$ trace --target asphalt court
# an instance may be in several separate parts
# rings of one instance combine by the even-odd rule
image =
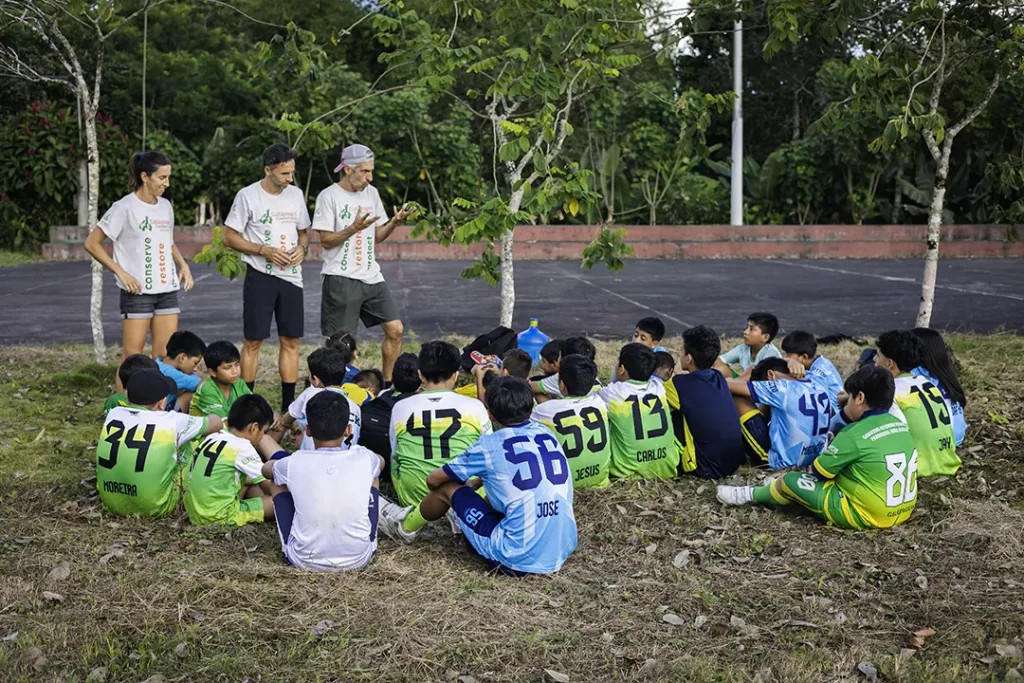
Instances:
[[[521,261],[515,267],[517,290],[514,329],[521,330],[536,316],[546,334],[559,337],[581,333],[600,338],[622,338],[630,335],[638,318],[654,314],[663,319],[671,336],[694,324],[707,324],[723,334],[739,335],[749,313],[762,310],[776,313],[784,330],[807,329],[821,336],[840,332],[865,336],[913,324],[918,306],[922,260],[629,260],[621,273],[582,270],[576,261]],[[0,345],[90,343],[89,310],[90,270],[88,262],[33,264],[0,270]],[[500,302],[499,288],[459,277],[466,261],[396,261],[381,263],[407,329],[423,340],[445,333],[476,335],[497,325]],[[940,262],[933,326],[941,330],[1024,332],[1024,263],[1014,259],[952,259]],[[181,328],[195,331],[208,342],[220,338],[241,340],[242,280],[228,281],[209,267],[192,265],[197,287],[181,297]],[[309,263],[304,270],[306,341],[319,341],[320,263]],[[112,274],[104,274],[104,326],[109,344],[121,339],[117,288]],[[361,331],[360,336],[380,337],[379,330]]]

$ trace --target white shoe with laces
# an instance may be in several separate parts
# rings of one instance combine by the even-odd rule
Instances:
[[[405,544],[411,544],[418,538],[420,531],[411,532],[404,529],[403,521],[413,509],[413,506],[404,508],[380,496],[379,501],[380,506],[378,520],[378,525],[381,531],[389,537],[397,542]]]
[[[721,485],[717,487],[717,498],[722,505],[737,506],[744,505],[753,502],[753,487],[749,486],[731,486]]]

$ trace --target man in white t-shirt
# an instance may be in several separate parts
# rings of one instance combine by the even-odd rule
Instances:
[[[241,352],[241,377],[253,390],[258,368],[259,351],[264,340],[270,336],[271,319],[276,318],[280,345],[279,366],[282,390],[282,412],[294,401],[299,368],[299,341],[303,335],[304,306],[303,299],[302,262],[308,252],[309,214],[302,191],[292,185],[295,169],[296,152],[284,144],[276,143],[265,150],[263,157],[265,175],[263,179],[244,188],[237,193],[225,223],[224,245],[242,254],[242,261],[247,265],[243,291],[243,330],[244,342]]]
[[[321,332],[327,338],[342,330],[355,334],[360,319],[366,327],[381,325],[384,333],[382,348],[382,369],[385,380],[390,383],[394,363],[401,351],[404,328],[400,319],[397,306],[386,284],[376,257],[375,246],[388,238],[411,212],[407,204],[396,210],[389,221],[377,190],[371,185],[374,168],[374,154],[367,146],[357,144],[343,148],[340,165],[334,171],[342,173],[340,181],[323,190],[317,198],[312,227],[316,230],[324,250],[322,275]]]

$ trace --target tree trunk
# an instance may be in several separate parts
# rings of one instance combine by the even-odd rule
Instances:
[[[927,247],[920,302],[916,323],[917,327],[928,327],[933,311],[943,210],[952,138],[948,138],[942,149],[942,154],[936,165],[927,228]]]
[[[513,245],[514,239],[513,231],[509,231],[502,235],[501,250],[501,297],[500,326],[511,327],[513,319],[515,300],[514,265]],[[508,210],[512,213],[518,212],[524,195],[525,188],[521,188],[511,196]],[[510,180],[510,185],[514,187],[520,178],[514,175]]]
[[[79,159],[77,163],[79,182],[79,186],[77,198],[77,225],[82,226],[89,226],[89,195],[88,164],[85,159]]]
[[[903,193],[902,188],[903,170],[900,166],[895,177],[896,181],[896,186],[894,194],[891,221],[894,225],[900,223],[902,208],[902,197]]]
[[[96,111],[88,104],[89,100],[88,96],[83,96],[88,163],[88,226],[90,230],[98,225],[98,207],[100,180],[100,162],[96,128]],[[106,351],[102,322],[103,286],[103,268],[96,260],[92,260],[92,270],[90,304],[90,323],[92,331],[95,359],[97,363],[106,363]]]

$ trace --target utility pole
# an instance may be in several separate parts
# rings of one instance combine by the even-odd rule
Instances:
[[[731,200],[731,226],[743,226],[743,129],[742,106],[743,81],[742,72],[742,20],[734,21],[733,62],[734,90],[736,96],[734,102],[732,132]]]

